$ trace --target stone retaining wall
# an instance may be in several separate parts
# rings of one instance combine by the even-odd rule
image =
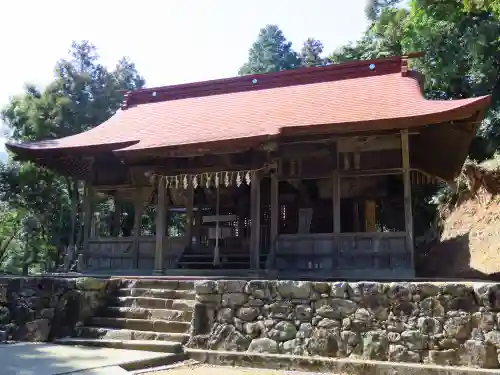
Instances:
[[[486,368],[499,368],[500,346],[500,284],[471,283],[467,284],[450,283],[442,284],[432,283],[316,282],[294,281],[210,281],[195,282],[197,303],[194,310],[189,347],[202,349],[332,357],[468,366]]]
[[[110,286],[110,281],[91,278],[80,278],[70,279],[41,277],[37,278],[11,278],[1,277],[0,282],[0,341],[12,340],[19,341],[47,341],[55,337],[65,337],[73,334],[74,329],[86,319],[90,317],[100,305]]]

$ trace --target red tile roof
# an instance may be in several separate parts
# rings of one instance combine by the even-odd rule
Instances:
[[[316,68],[308,68],[271,74],[239,77],[230,79],[144,90],[129,93],[124,108],[101,125],[84,133],[60,139],[21,145],[8,145],[13,151],[30,150],[78,149],[87,147],[107,145],[112,149],[122,152],[169,147],[188,146],[208,146],[213,143],[230,143],[236,140],[258,141],[283,134],[314,133],[336,133],[380,129],[398,129],[468,118],[485,108],[489,102],[489,96],[459,100],[426,100],[422,94],[422,88],[415,73],[402,74],[405,59],[398,57],[384,60],[367,61]],[[370,69],[370,64],[375,64],[375,69]]]

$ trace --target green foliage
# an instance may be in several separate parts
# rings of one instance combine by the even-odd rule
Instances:
[[[1,118],[7,126],[12,140],[19,141],[39,141],[63,137],[82,132],[98,125],[112,116],[119,107],[122,98],[117,90],[130,90],[144,86],[144,80],[138,73],[133,63],[127,58],[120,59],[114,70],[110,71],[100,64],[96,47],[87,41],[73,44],[68,57],[57,62],[53,81],[42,90],[27,84],[23,93],[13,98],[1,113]],[[19,163],[11,160],[6,164],[0,164],[0,197],[5,207],[5,215],[13,215],[24,223],[21,236],[14,237],[7,249],[4,261],[0,263],[0,270],[19,273],[44,269],[46,264],[52,262],[61,263],[65,245],[79,243],[82,223],[81,205],[82,184],[69,178],[64,178],[50,171],[30,163]],[[0,221],[0,233],[14,233],[14,226]],[[99,208],[104,211],[109,208],[102,204]],[[25,223],[30,223],[28,231]]]
[[[466,12],[457,7],[457,1],[452,0],[437,2],[427,5],[427,1],[416,0],[411,3],[410,21],[407,25],[405,38],[403,42],[409,50],[423,50],[427,53],[424,58],[414,63],[415,67],[427,77],[426,93],[429,98],[464,98],[489,94],[493,95],[492,106],[478,132],[479,139],[475,143],[474,158],[483,159],[490,156],[498,148],[500,140],[499,134],[500,86],[500,20],[499,15],[489,11],[481,10]]]
[[[323,65],[327,60],[320,55],[323,53],[324,46],[320,41],[313,38],[308,38],[304,43],[300,52],[300,58],[302,66],[309,66],[307,67]]]
[[[243,65],[238,72],[241,75],[274,72],[296,68],[301,66],[300,58],[297,53],[292,50],[292,43],[287,41],[283,33],[277,25],[268,25],[261,29],[257,39],[254,43],[249,51],[249,55],[248,62]]]

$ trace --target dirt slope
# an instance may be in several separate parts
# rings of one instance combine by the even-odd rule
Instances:
[[[474,171],[470,172],[470,165],[464,167],[465,172],[465,178],[470,177],[465,184],[467,186],[464,197],[458,205],[449,211],[443,218],[440,242],[432,246],[425,263],[425,276],[438,277],[446,277],[500,279],[500,197],[498,189],[498,178],[500,170],[497,157],[494,161],[489,161],[474,167]]]
[[[500,273],[500,199],[496,197],[486,204],[480,204],[476,199],[466,201],[452,212],[445,220],[440,243],[435,245],[429,254],[427,266],[428,272],[435,277],[480,277]]]

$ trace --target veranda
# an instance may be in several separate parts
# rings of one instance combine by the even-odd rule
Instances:
[[[198,169],[198,174],[185,169],[174,175],[168,175],[152,165],[145,173],[152,185],[144,188],[89,186],[87,200],[97,193],[109,194],[111,188],[116,206],[113,219],[106,222],[115,227],[108,232],[116,234],[111,237],[100,237],[91,229],[85,242],[85,268],[96,270],[138,270],[160,274],[173,269],[206,269],[214,268],[264,270],[274,272],[322,273],[342,277],[361,277],[368,272],[373,277],[411,277],[413,273],[413,228],[411,206],[411,183],[426,177],[419,171],[412,171],[409,162],[409,138],[419,134],[409,134],[407,130],[396,133],[340,138],[318,138],[303,142],[282,142],[274,160],[257,167],[244,162],[241,169],[223,170],[224,165],[215,165],[209,170]],[[134,200],[133,228],[122,228],[120,203],[128,199]],[[145,237],[141,224],[145,208],[152,205],[156,208],[151,235]],[[174,231],[167,223],[176,222],[181,231]],[[388,213],[393,218],[384,220]]]

